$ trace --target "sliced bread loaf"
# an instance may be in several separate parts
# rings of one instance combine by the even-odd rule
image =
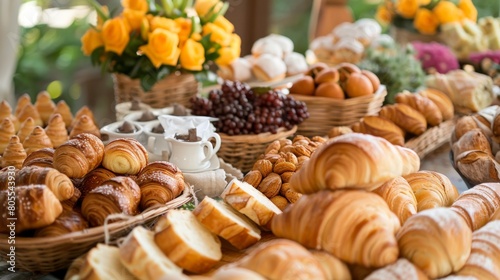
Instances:
[[[104,280],[122,280],[137,279],[131,274],[130,274],[126,267],[121,263],[119,249],[116,247],[103,244],[99,244],[88,252],[80,268],[78,275],[69,279],[81,279]]]

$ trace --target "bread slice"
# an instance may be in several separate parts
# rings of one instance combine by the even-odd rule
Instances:
[[[251,185],[245,182],[244,183],[234,178],[226,187],[221,196],[225,202],[235,209],[249,218],[258,225],[262,226],[265,230],[270,230],[270,223],[273,217],[282,213],[282,211],[269,199],[266,196]]]
[[[140,226],[135,228],[126,238],[124,242],[120,246],[120,258],[123,265],[135,276],[139,279],[144,280],[164,279],[167,277],[182,275],[182,269],[176,265],[169,259],[163,253],[156,244],[154,240],[154,233]]]
[[[159,219],[155,227],[155,242],[164,254],[177,265],[186,270],[193,273],[204,273],[208,271],[222,258],[221,243],[217,236],[212,233],[199,222],[191,211],[174,209],[170,211]]]
[[[68,279],[81,279],[104,280],[120,280],[137,279],[131,274],[130,274],[126,267],[121,263],[119,249],[115,247],[103,244],[99,244],[88,252],[80,268],[78,276],[74,275]]]
[[[259,241],[261,237],[259,228],[249,219],[235,210],[224,202],[218,202],[207,196],[198,205],[193,212],[193,213],[199,221],[213,233],[223,238],[236,248],[240,250],[244,249],[254,244]]]

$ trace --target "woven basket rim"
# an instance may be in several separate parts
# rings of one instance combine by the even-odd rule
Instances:
[[[381,84],[375,93],[369,95],[356,97],[345,99],[336,99],[327,97],[317,96],[312,96],[296,94],[291,93],[289,94],[298,100],[309,101],[316,101],[319,103],[324,103],[330,105],[334,105],[345,106],[354,105],[362,103],[370,103],[373,99],[381,97],[382,94],[384,98],[387,95],[386,86]]]
[[[285,128],[280,128],[276,134],[273,134],[269,132],[257,134],[237,135],[231,136],[224,133],[219,133],[222,140],[226,142],[247,142],[249,141],[255,143],[260,143],[272,141],[273,139],[277,139],[285,137],[288,135],[294,134],[297,130],[298,126],[295,125],[292,129],[288,130]]]
[[[449,134],[453,129],[457,120],[456,115],[451,119],[443,122],[437,126],[428,129],[421,135],[417,137],[413,138],[409,140],[405,143],[404,147],[408,148],[416,152],[419,157],[423,158],[442,145],[449,141]]]

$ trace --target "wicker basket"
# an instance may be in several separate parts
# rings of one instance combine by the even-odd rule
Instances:
[[[297,130],[296,126],[290,130],[280,129],[277,134],[267,133],[263,133],[256,135],[243,135],[231,136],[221,133],[220,135],[222,142],[220,150],[218,152],[218,156],[231,165],[245,173],[251,169],[259,156],[264,153],[269,144],[276,140],[292,136]]]
[[[160,207],[149,209],[139,215],[123,220],[108,224],[106,230],[104,226],[96,227],[56,237],[46,237],[42,238],[26,237],[16,237],[14,245],[8,244],[8,239],[6,235],[0,235],[0,247],[1,259],[6,259],[11,246],[15,246],[15,263],[17,267],[33,272],[40,272],[45,273],[57,271],[68,267],[74,259],[84,254],[98,243],[108,241],[113,241],[128,234],[135,226],[142,224],[150,225],[155,222],[157,218],[171,209],[177,208],[192,199],[193,192],[191,187],[186,187],[182,195]]]
[[[172,74],[157,82],[149,92],[144,92],[138,79],[131,79],[127,76],[122,74],[113,74],[115,99],[117,104],[130,101],[134,98],[139,98],[140,101],[154,108],[162,108],[170,106],[175,103],[181,104],[187,107],[190,105],[190,98],[196,95],[199,90],[199,84],[193,74]]]
[[[427,155],[443,145],[448,142],[453,131],[456,123],[456,118],[444,122],[437,126],[431,128],[427,130],[421,135],[417,137],[413,138],[405,143],[405,147],[409,148],[416,152],[421,159],[422,159]]]
[[[387,91],[385,86],[381,85],[375,94],[372,95],[340,100],[324,97],[290,94],[296,99],[306,103],[310,117],[299,126],[297,133],[309,137],[326,135],[331,128],[335,126],[349,126],[358,121],[363,117],[369,115],[377,115],[383,104]]]

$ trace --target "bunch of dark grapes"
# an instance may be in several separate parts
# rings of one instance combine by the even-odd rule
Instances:
[[[302,101],[296,100],[290,96],[281,95],[281,99],[283,103],[283,126],[287,129],[291,129],[293,126],[298,125],[308,118],[309,118],[309,113],[308,113],[306,104]]]

